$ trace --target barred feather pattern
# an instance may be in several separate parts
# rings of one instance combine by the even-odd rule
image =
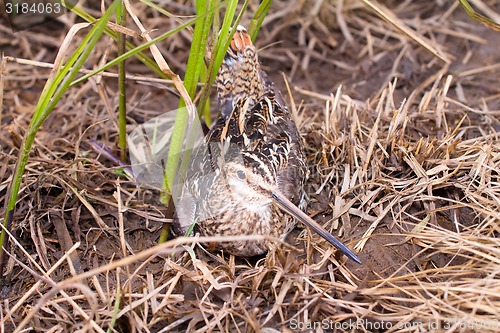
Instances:
[[[302,143],[295,125],[280,93],[260,67],[256,50],[244,28],[239,26],[216,78],[218,101],[220,115],[206,137],[206,144],[195,155],[190,165],[181,194],[180,205],[176,206],[177,218],[173,226],[181,233],[185,233],[190,224],[196,223],[196,230],[203,235],[220,235],[224,236],[241,235],[268,235],[283,239],[295,224],[295,220],[272,203],[271,188],[276,188],[292,202],[298,206],[303,193],[302,187],[306,177],[306,168]],[[218,244],[218,248],[238,256],[252,256],[262,254],[274,246],[274,242],[264,241],[225,242]]]

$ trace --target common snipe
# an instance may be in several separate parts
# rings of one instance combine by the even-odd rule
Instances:
[[[303,146],[296,127],[280,93],[260,68],[255,47],[245,29],[239,25],[216,78],[220,116],[206,137],[206,145],[193,156],[176,206],[177,218],[173,228],[179,233],[186,233],[191,223],[196,223],[196,229],[205,236],[265,235],[283,239],[296,224],[296,219],[303,222],[356,262],[361,263],[356,255],[297,207],[303,196],[303,185],[307,177]],[[262,254],[274,246],[274,242],[263,240],[259,241],[225,242],[218,245],[221,249],[238,256],[252,256]]]

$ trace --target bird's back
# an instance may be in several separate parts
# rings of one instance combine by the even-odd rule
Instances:
[[[207,137],[207,142],[219,142],[238,146],[240,150],[255,154],[261,160],[270,165],[279,188],[293,203],[298,204],[302,195],[302,189],[307,172],[303,150],[303,145],[296,126],[281,94],[274,84],[260,67],[256,50],[247,32],[239,26],[216,78],[218,104],[221,114],[209,133]]]

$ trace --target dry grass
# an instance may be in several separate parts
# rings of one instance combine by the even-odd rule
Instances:
[[[155,246],[155,237],[165,220],[165,209],[158,205],[157,194],[126,180],[91,150],[88,140],[96,139],[114,148],[117,136],[114,116],[116,84],[109,73],[74,88],[40,130],[19,196],[8,275],[10,283],[2,288],[1,318],[3,331],[106,332],[111,325],[119,332],[221,331],[234,332],[308,331],[318,327],[326,332],[338,328],[346,332],[367,331],[383,328],[393,331],[500,331],[500,247],[497,241],[500,217],[500,146],[497,142],[500,110],[498,36],[468,19],[454,3],[425,4],[415,1],[386,11],[418,39],[409,37],[371,13],[356,1],[324,1],[319,9],[303,1],[295,8],[277,0],[258,41],[263,63],[283,91],[287,90],[278,71],[285,72],[289,86],[289,107],[296,116],[307,147],[311,174],[307,189],[310,199],[309,214],[357,250],[363,263],[363,267],[334,256],[334,250],[324,240],[298,229],[283,247],[260,259],[246,260],[206,252],[196,244],[204,239],[177,239]],[[49,73],[42,63],[51,63],[61,37],[59,33],[37,30],[19,33],[11,40],[0,40],[6,54],[29,60],[8,61],[3,72],[3,109],[0,119],[0,195],[3,201],[22,137],[43,81]],[[129,120],[131,127],[177,106],[177,96],[168,93],[171,82],[130,77]],[[190,38],[182,33],[159,47],[173,71],[181,73]],[[413,42],[420,39],[449,61],[449,65]],[[98,63],[110,44],[105,40],[95,49],[93,63]],[[156,17],[143,14],[146,31],[159,25]],[[141,66],[131,61],[127,71],[148,77]],[[499,12],[498,3],[475,0]]]

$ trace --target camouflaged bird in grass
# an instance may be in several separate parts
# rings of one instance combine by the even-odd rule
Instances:
[[[179,234],[185,234],[193,223],[196,231],[206,236],[266,235],[282,239],[293,229],[298,220],[307,225],[352,259],[360,263],[356,255],[297,207],[303,197],[303,186],[307,176],[303,145],[296,127],[280,93],[261,69],[255,47],[245,29],[238,26],[216,78],[218,104],[220,115],[205,139],[206,144],[194,154],[185,178],[176,207],[177,216],[174,222],[174,229]],[[276,246],[275,242],[266,239],[258,241],[234,241],[217,244],[218,248],[237,256],[249,257],[262,254]]]

